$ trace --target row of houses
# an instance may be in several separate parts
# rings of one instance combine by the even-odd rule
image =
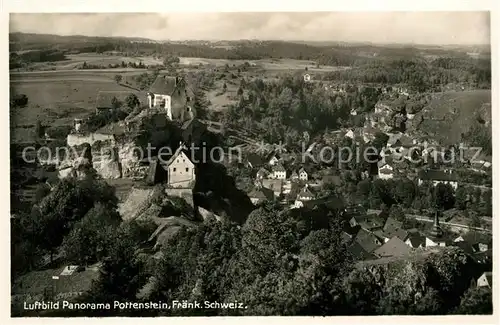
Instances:
[[[466,234],[453,236],[447,235],[441,228],[439,222],[439,216],[436,212],[433,226],[431,230],[426,232],[422,232],[416,229],[404,229],[402,222],[390,217],[380,210],[369,210],[364,213],[352,217],[349,222],[343,230],[342,239],[347,244],[352,254],[363,260],[399,256],[406,256],[413,250],[437,246],[441,247],[450,246],[457,246],[462,248],[465,252],[474,256],[480,261],[484,261],[484,257],[491,256],[492,241],[489,236],[474,232],[470,232]]]

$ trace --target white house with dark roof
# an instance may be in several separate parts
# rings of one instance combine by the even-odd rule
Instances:
[[[478,279],[476,285],[479,287],[483,287],[492,288],[493,286],[493,279],[492,272],[484,272]]]
[[[458,186],[457,175],[451,170],[434,170],[430,169],[428,170],[421,170],[418,175],[418,184],[420,185],[425,182],[428,181],[432,183],[435,186],[440,183],[444,184],[448,184],[452,186],[452,188],[456,190]]]
[[[308,179],[308,175],[304,168],[301,168],[298,173],[299,179],[302,181],[307,181]]]
[[[285,168],[279,163],[278,163],[272,167],[272,170],[271,175],[273,179],[285,180],[286,179],[286,175],[287,173]]]
[[[394,168],[384,160],[381,160],[377,163],[378,167],[378,177],[385,180],[388,179],[392,179],[394,176]]]
[[[300,208],[304,206],[304,202],[310,201],[314,199],[315,197],[313,193],[310,190],[307,183],[297,195],[294,203],[293,208]]]
[[[196,179],[195,172],[195,166],[188,157],[185,152],[186,148],[184,145],[180,145],[179,147],[169,160],[164,164],[164,167],[167,172],[167,185],[176,188],[189,188],[193,187]]]
[[[193,118],[192,104],[190,105],[194,100],[194,96],[192,92],[189,88],[185,79],[181,77],[162,76],[158,76],[150,88],[148,95],[148,100],[149,108],[158,108],[164,110],[170,120],[188,120]]]

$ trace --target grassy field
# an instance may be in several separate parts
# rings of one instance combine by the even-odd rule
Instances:
[[[473,91],[453,92],[435,93],[430,103],[420,114],[424,116],[424,120],[418,127],[418,131],[431,135],[437,140],[444,144],[455,144],[459,142],[461,137],[461,133],[467,132],[475,121],[475,115],[479,112],[485,120],[491,122],[491,90],[471,90]]]
[[[217,111],[222,111],[226,109],[228,105],[238,103],[236,98],[239,85],[238,81],[232,82],[223,80],[219,80],[215,82],[214,89],[207,92],[207,99],[211,102],[210,110]],[[226,82],[227,89],[225,93],[222,92],[224,82]]]
[[[67,55],[66,60],[51,62],[49,63],[45,62],[33,64],[33,69],[44,69],[67,70],[71,70],[76,69],[81,66],[85,62],[89,65],[94,65],[107,66],[110,64],[114,65],[123,62],[127,63],[131,62],[137,64],[141,62],[146,65],[153,65],[162,64],[162,60],[154,57],[136,57],[115,55],[84,53],[84,54]]]
[[[326,72],[346,69],[346,67],[330,66],[321,66],[317,69],[315,62],[305,60],[283,59],[273,59],[251,60],[238,60],[216,59],[212,59],[188,57],[180,57],[180,65],[208,65],[218,67],[222,67],[227,64],[230,66],[236,65],[236,66],[244,64],[246,62],[257,68],[268,70],[303,70],[307,67],[310,72]]]
[[[72,124],[74,118],[83,117],[94,111],[96,98],[99,91],[130,91],[136,93],[141,101],[145,101],[145,94],[118,84],[112,79],[117,71],[73,71],[59,71],[24,73],[11,73],[10,94],[27,94],[29,101],[27,106],[11,111],[11,122],[12,142],[18,142],[31,141],[34,134],[33,127],[39,119],[43,125],[63,125]],[[139,73],[138,72],[119,72],[126,77]]]

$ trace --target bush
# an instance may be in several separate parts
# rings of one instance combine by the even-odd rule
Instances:
[[[23,107],[27,105],[28,103],[28,97],[24,94],[19,94],[15,95],[11,98],[10,105],[14,107]]]

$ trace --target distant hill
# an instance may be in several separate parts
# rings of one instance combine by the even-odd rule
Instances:
[[[34,50],[55,50],[72,53],[100,53],[108,51],[116,51],[138,55],[162,55],[166,53],[184,57],[197,57],[219,59],[232,59],[253,60],[271,58],[282,58],[299,59],[315,61],[322,65],[330,65],[353,66],[376,60],[400,58],[408,59],[415,58],[424,58],[430,55],[434,57],[446,56],[448,57],[465,56],[470,49],[463,50],[434,47],[425,48],[411,45],[380,45],[360,43],[288,41],[270,40],[205,41],[170,41],[160,42],[146,38],[112,37],[98,37],[77,35],[65,36],[46,34],[22,33],[9,33],[10,52],[16,52]]]
[[[64,43],[77,42],[75,43],[83,42],[90,43],[95,42],[118,41],[141,42],[155,42],[154,40],[146,38],[130,37],[101,37],[78,35],[72,35],[66,36],[51,34],[23,33],[19,32],[9,33],[9,40],[10,44],[23,44],[27,45],[32,44],[51,44]]]

